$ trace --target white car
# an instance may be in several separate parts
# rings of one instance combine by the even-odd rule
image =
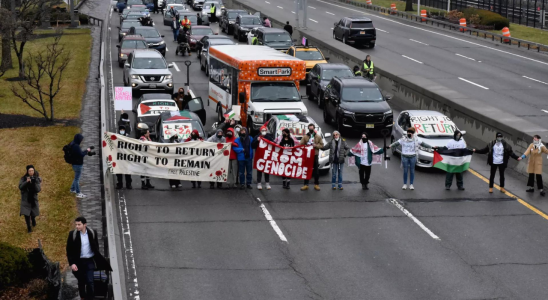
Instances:
[[[246,36],[247,36],[247,43],[248,45],[252,45],[252,38],[256,36],[256,29],[259,27],[255,28],[254,28],[248,32]]]

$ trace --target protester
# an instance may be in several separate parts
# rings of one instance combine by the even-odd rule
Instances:
[[[543,162],[542,153],[548,154],[548,149],[542,143],[540,135],[535,135],[533,139],[533,143],[529,145],[528,149],[525,152],[520,158],[519,160],[526,158],[529,154],[528,168],[527,171],[529,174],[529,178],[527,184],[528,188],[526,192],[534,193],[534,181],[536,176],[537,186],[541,196],[545,196],[545,193],[543,189],[542,172],[542,164]]]
[[[72,169],[73,169],[75,175],[70,190],[71,193],[76,193],[76,198],[84,198],[87,196],[81,192],[79,183],[83,167],[83,160],[86,155],[91,151],[90,147],[83,151],[81,150],[80,145],[84,137],[80,134],[76,134],[73,141],[70,144],[70,149]]]
[[[235,143],[236,137],[235,133],[233,128],[228,128],[227,130],[225,139],[227,143],[231,143],[230,159],[229,163],[227,183],[227,188],[236,188],[238,180],[238,164],[237,155],[233,147],[238,147],[238,143]]]
[[[179,188],[181,188],[182,187],[181,182],[180,180],[176,180],[170,179],[169,181],[169,185],[170,185],[172,189]],[[176,132],[175,131],[171,131],[171,135],[169,141],[171,143],[180,143],[180,140]]]
[[[223,137],[224,134],[222,129],[217,129],[216,133],[210,137],[207,141],[209,142],[218,143],[226,143],[226,140],[224,136]],[[215,184],[214,182],[210,182],[210,189],[214,189],[215,188]],[[221,189],[222,187],[222,182],[217,182],[217,188]]]
[[[285,147],[293,147],[295,146],[295,142],[293,138],[290,133],[289,129],[285,127],[282,131],[282,133],[281,140],[278,142],[280,146]],[[290,189],[290,177],[283,177],[282,175],[283,184],[283,188],[288,189]]]
[[[153,0],[154,7],[153,11],[155,15],[156,14],[158,13],[158,0]]]
[[[322,136],[315,130],[315,126],[312,122],[308,126],[309,132],[306,133],[300,141],[300,145],[305,145],[309,146],[311,145],[314,147],[315,153],[312,175],[314,178],[314,189],[318,191],[320,190],[319,181],[319,154],[320,150],[324,148],[323,140]],[[304,184],[301,190],[303,191],[308,190],[309,180],[304,180]]]
[[[131,122],[129,118],[129,115],[122,110],[119,121],[118,122],[118,126],[124,126],[125,128],[125,133],[124,135],[129,137],[130,136],[132,131],[131,128]]]
[[[177,42],[177,40],[179,33],[180,28],[180,24],[177,20],[175,16],[171,15],[173,16],[170,25],[171,28],[173,33],[174,42]]]
[[[130,174],[116,174],[117,182],[116,190],[117,189],[122,189],[123,187],[123,179],[125,176],[126,184],[126,188],[128,189],[132,189],[132,178]],[[119,134],[125,136],[129,137],[130,135],[128,131],[127,133],[127,126],[123,125],[119,125]]]
[[[437,147],[433,147],[423,142],[419,142],[419,141],[415,134],[415,128],[411,127],[407,129],[407,134],[399,139],[399,140],[390,145],[390,148],[394,148],[401,145],[401,163],[403,167],[403,181],[404,185],[402,187],[403,191],[407,189],[407,184],[408,172],[409,174],[410,184],[409,186],[410,190],[414,190],[414,185],[413,187],[414,179],[416,162],[418,156],[419,146],[424,147],[430,149],[437,149]]]
[[[28,233],[32,233],[32,227],[36,226],[36,217],[39,216],[39,205],[38,198],[37,194],[41,191],[41,184],[42,180],[38,173],[35,169],[33,165],[26,165],[26,174],[20,178],[19,184],[19,188],[21,193],[20,216],[23,215],[26,223]]]
[[[332,140],[326,144],[323,148],[323,150],[330,150],[329,161],[331,165],[332,177],[332,189],[335,190],[337,189],[337,180],[339,190],[343,190],[342,181],[343,183],[343,170],[345,159],[347,152],[350,148],[347,144],[346,140],[341,137],[339,131],[334,131]]]
[[[199,133],[197,129],[193,129],[190,136],[183,142],[199,141],[203,141],[203,138],[199,136]],[[192,185],[192,188],[201,188],[201,181],[191,181]]]
[[[174,8],[172,5],[169,10],[170,15],[176,19],[177,23],[179,23],[179,20],[180,16],[178,10],[174,9]]]
[[[67,239],[66,252],[68,262],[74,275],[77,279],[80,298],[88,300],[94,299],[94,270],[101,270],[112,271],[111,266],[101,254],[99,248],[97,232],[90,227],[87,226],[87,222],[85,218],[80,216],[75,219],[75,230],[70,232]]]
[[[371,168],[372,164],[381,163],[380,154],[384,153],[384,149],[377,147],[372,141],[368,139],[367,133],[363,132],[360,141],[350,150],[349,156],[355,156],[355,161],[356,165],[359,169],[359,176],[361,185],[363,190],[369,190],[368,186],[370,178],[371,172]],[[375,158],[380,158],[376,160]]]
[[[252,146],[253,149],[257,149],[258,146],[261,138],[267,140],[271,142],[274,142],[274,138],[270,133],[269,134],[265,125],[263,125],[260,129],[260,134],[255,137],[253,141]],[[261,181],[262,183],[263,172],[257,170],[257,188],[258,190],[262,190],[262,186]],[[265,182],[265,186],[267,190],[271,189],[270,183],[269,185],[270,174],[266,173],[264,173]]]
[[[199,13],[197,13],[197,25],[201,26],[202,24],[203,26],[203,21]]]
[[[521,160],[513,151],[511,146],[503,139],[503,134],[497,131],[495,140],[488,143],[486,147],[482,149],[473,149],[473,152],[480,154],[488,154],[488,158],[487,162],[490,166],[489,193],[493,193],[494,180],[497,169],[499,170],[500,186],[500,191],[505,193],[504,185],[505,187],[505,181],[504,172],[507,166],[509,158],[511,157],[517,160]]]
[[[252,183],[253,157],[253,150],[252,146],[253,138],[247,134],[247,128],[242,127],[239,135],[235,142],[238,145],[232,148],[237,154],[238,163],[239,167],[239,175],[240,189],[246,189],[244,188],[252,189],[251,183]]]
[[[284,25],[284,30],[288,32],[290,35],[291,37],[293,32],[293,28],[290,24],[289,21],[287,21],[285,27]]]
[[[214,23],[216,20],[216,7],[215,3],[211,3],[210,14],[210,23]]]
[[[144,125],[140,130],[141,135],[139,139],[144,142],[147,141],[152,141],[150,137],[150,132],[148,127],[146,124],[142,124]],[[141,176],[141,183],[142,183],[141,187],[143,190],[154,189],[155,187],[151,185],[149,176]]]
[[[263,19],[263,23],[264,27],[272,27],[271,24],[270,19],[269,21],[268,17],[265,16]]]
[[[363,76],[361,71],[359,67],[360,66],[355,65],[357,66],[354,66],[353,71],[355,76],[360,77],[358,76]]]
[[[459,130],[455,130],[453,140],[449,141],[446,147],[446,148],[450,150],[455,149],[462,149],[466,148],[466,144],[464,140],[462,138],[462,134]],[[446,190],[450,190],[453,181],[453,177],[456,177],[458,190],[465,190],[464,186],[463,185],[463,177],[462,172],[458,173],[453,173],[447,172],[446,175],[446,179],[445,184]]]
[[[243,127],[239,124],[238,123],[235,127],[234,125],[235,135],[237,137],[239,137],[240,132]]]

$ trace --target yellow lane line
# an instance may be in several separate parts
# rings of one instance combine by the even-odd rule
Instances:
[[[548,220],[548,215],[543,212],[532,205],[521,199],[515,195],[505,190],[504,194],[510,197],[515,199],[520,203],[526,207],[539,215],[544,218]],[[468,169],[468,171],[488,184],[490,180],[477,172],[471,169]],[[500,191],[500,186],[494,184],[494,188]]]

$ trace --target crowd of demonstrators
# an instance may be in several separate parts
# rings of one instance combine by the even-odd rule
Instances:
[[[267,129],[265,125],[263,125],[260,129],[260,134],[255,137],[253,141],[252,146],[253,149],[257,149],[259,142],[261,138],[269,141],[274,143],[274,138],[272,134],[268,133]],[[256,177],[257,183],[257,188],[258,190],[262,190],[262,182],[263,172],[262,172],[258,170],[256,171],[257,175],[256,174],[257,178]],[[266,173],[264,173],[265,182],[265,186],[267,190],[271,190],[270,181],[270,174]]]
[[[282,130],[282,135],[280,140],[278,144],[283,147],[294,147],[295,143],[294,139],[291,135],[290,131],[287,127]],[[290,189],[290,177],[283,177],[282,175],[283,187],[283,188],[288,189]]]
[[[28,233],[32,233],[32,227],[36,227],[36,217],[39,216],[39,209],[38,194],[41,190],[41,184],[42,180],[39,174],[36,170],[33,165],[27,165],[25,175],[20,178],[19,185],[19,189],[21,193],[20,216],[23,215],[26,223]]]
[[[199,136],[199,133],[197,129],[193,129],[190,135],[184,142],[199,141],[203,141],[203,138]],[[201,181],[191,181],[192,185],[192,188],[201,188]]]
[[[74,179],[71,186],[70,191],[71,193],[75,193],[77,198],[85,198],[86,196],[81,192],[79,183],[83,167],[83,163],[84,157],[91,151],[90,147],[83,151],[80,147],[80,145],[84,138],[81,134],[75,134],[73,141],[69,144],[70,150],[72,168],[74,172]]]
[[[384,149],[378,147],[368,138],[368,134],[364,132],[361,136],[361,138],[357,144],[352,148],[349,155],[355,156],[355,161],[356,165],[359,169],[359,177],[361,185],[363,190],[368,190],[368,187],[371,174],[371,167],[374,163],[374,156],[379,155],[384,153]],[[376,163],[380,163],[380,161],[376,161]],[[407,177],[404,172],[405,179]]]
[[[236,146],[233,145],[232,149],[236,152],[238,161],[239,175],[240,189],[246,189],[244,188],[252,189],[252,183],[253,161],[253,150],[252,146],[253,138],[247,134],[247,128],[243,127],[240,130],[239,137],[235,139]]]
[[[533,143],[531,143],[525,152],[521,157],[521,160],[529,156],[527,172],[529,173],[529,177],[526,192],[534,193],[534,186],[535,176],[537,183],[537,187],[540,192],[540,195],[545,196],[545,193],[543,189],[542,172],[542,166],[543,160],[542,153],[548,154],[548,149],[542,143],[540,135],[535,135],[533,139]]]
[[[221,129],[217,129],[216,133],[210,137],[207,141],[209,142],[218,143],[226,143],[226,139],[225,139],[223,130]],[[215,188],[215,184],[214,182],[210,182],[210,188],[213,189]],[[221,182],[217,182],[217,188],[222,188],[222,184]]]
[[[317,132],[313,123],[308,124],[308,132],[303,137],[300,141],[300,145],[314,146],[315,154],[313,166],[312,175],[314,179],[314,189],[318,191],[320,190],[319,181],[319,154],[320,150],[324,147],[322,135]],[[305,191],[309,189],[309,180],[304,180],[304,184],[301,190]]]
[[[143,190],[154,189],[155,187],[151,185],[149,176],[141,176],[141,187]],[[148,141],[152,141],[150,137],[150,132],[148,126],[144,125],[147,127],[142,128],[141,133],[142,134],[139,139],[140,140],[144,142]]]
[[[330,150],[329,161],[331,165],[332,179],[332,189],[336,191],[338,183],[338,189],[343,190],[343,172],[345,160],[348,150],[350,149],[345,139],[342,138],[339,131],[334,131],[333,134],[332,140],[326,144],[323,148],[323,150]]]
[[[462,139],[462,134],[459,130],[455,130],[453,140],[449,141],[446,147],[446,148],[450,150],[455,149],[464,149],[466,148],[466,144],[463,138]],[[456,177],[458,190],[465,190],[464,185],[462,172],[458,173],[452,173],[448,172],[447,171],[445,184],[446,190],[449,190],[451,186],[453,181],[453,177]]]

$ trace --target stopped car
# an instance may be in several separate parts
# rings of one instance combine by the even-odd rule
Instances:
[[[327,145],[326,137],[330,137],[331,133],[323,133],[319,125],[311,117],[298,114],[288,114],[286,115],[273,115],[267,123],[266,125],[267,131],[273,135],[278,143],[281,139],[283,129],[288,128],[295,141],[295,145],[298,145],[303,136],[308,132],[308,124],[315,124],[316,129],[322,137],[324,145]],[[329,159],[330,150],[320,150],[319,157],[319,166],[320,174],[327,174],[330,168]]]
[[[316,64],[321,63],[326,63],[329,59],[328,57],[324,57],[323,53],[321,52],[319,48],[311,46],[293,46],[288,49],[287,54],[298,58],[306,62],[306,74],[308,75],[310,71]]]
[[[232,42],[233,41],[229,38],[231,37],[220,35],[208,35],[203,37],[199,40],[196,43],[196,49],[199,61],[201,58],[201,51],[206,43],[211,40],[227,40]]]
[[[145,40],[142,36],[138,35],[127,35],[122,39],[121,44],[117,45],[118,51],[118,61],[119,67],[123,67],[126,60],[129,54],[135,49],[147,49],[148,47]]]
[[[156,122],[154,127],[157,141],[161,143],[168,143],[171,136],[175,134],[183,141],[188,138],[195,128],[198,132],[200,137],[204,139],[208,139],[199,117],[196,113],[188,110],[182,110],[184,111],[166,112],[161,113]]]
[[[346,44],[361,45],[366,45],[370,48],[374,48],[376,41],[376,30],[373,24],[371,19],[366,17],[345,17],[338,22],[334,24],[333,33],[333,38],[341,41]]]
[[[179,14],[179,21],[183,19],[185,15],[190,20],[191,24],[191,26],[197,25],[197,18],[196,13],[188,11],[176,10]],[[163,20],[163,24],[166,26],[171,26],[172,18],[171,13],[167,9],[164,13]]]
[[[347,65],[343,64],[336,64],[320,63],[316,64],[308,74],[307,79],[306,93],[309,99],[313,101],[315,100],[320,108],[322,108],[324,103],[324,97],[326,88],[329,83],[334,76],[343,77],[349,77],[353,76],[353,72]]]
[[[155,125],[159,115],[164,112],[169,112],[171,111],[178,112],[179,109],[175,101],[171,99],[171,95],[163,93],[151,93],[149,94],[143,94],[135,105],[132,110],[134,114],[134,128],[137,128],[138,123],[143,123],[147,124],[151,135],[156,135]],[[136,138],[140,138],[137,135]],[[156,141],[156,138],[152,139]]]
[[[128,34],[131,27],[136,27],[134,28],[140,27],[142,26],[139,20],[127,20],[123,22],[122,22],[121,26],[118,27],[119,31],[118,38],[119,43],[123,38],[125,36]]]
[[[210,14],[211,16],[210,10],[213,3],[216,7],[216,9],[215,14],[218,20],[221,17],[222,11],[225,7],[224,6],[220,0],[206,0],[203,5],[202,8],[202,12],[201,14],[203,25],[210,25]]]
[[[454,132],[458,129],[451,119],[440,112],[425,110],[407,110],[400,113],[392,129],[391,141],[393,142],[399,139],[407,133],[407,129],[411,127],[415,128],[416,135],[420,142],[424,142],[433,147],[445,147],[454,137]],[[422,167],[432,167],[433,155],[433,150],[421,147],[419,147],[419,153],[417,161],[417,166]],[[395,155],[401,153],[401,145],[392,150]],[[466,131],[460,131],[463,136],[466,134]]]
[[[237,16],[235,23],[233,25],[233,32],[234,38],[240,41],[245,41],[247,38],[249,32],[253,29],[260,28],[264,27],[262,21],[259,16],[255,14],[256,15],[241,15]]]
[[[263,27],[256,30],[257,35],[258,45],[264,45],[286,53],[288,49],[294,45],[291,37],[288,32],[282,29],[278,28],[271,28]]]
[[[235,24],[236,20],[239,15],[248,15],[248,12],[246,10],[238,9],[227,9],[222,12],[222,13],[221,17],[219,21],[219,27],[221,27],[222,32],[226,32],[229,35],[233,34],[234,27],[233,25]]]
[[[206,72],[206,75],[209,76],[209,57],[208,53],[209,49],[211,46],[222,45],[235,45],[237,44],[233,41],[229,39],[212,39],[207,41],[206,41],[204,45],[200,51],[200,55],[199,57],[201,70]]]
[[[199,26],[195,25],[197,26],[191,26],[190,35],[190,46],[191,50],[196,50],[197,42],[197,41],[201,40],[204,36],[212,35],[216,35],[217,34],[212,32],[214,31],[208,26]]]
[[[153,27],[139,27],[135,29],[136,36],[137,35],[141,35],[146,41],[149,48],[159,51],[164,57],[166,52],[166,47],[165,42],[163,39],[164,35],[160,35],[159,31]]]
[[[355,130],[361,132],[366,131],[370,132],[375,130],[379,131],[386,128],[390,129],[393,125],[393,113],[387,101],[391,99],[390,95],[383,96],[377,84],[362,77],[350,76],[352,77],[338,77],[333,77],[325,90],[323,115],[325,123],[331,123],[334,121],[337,128],[342,134],[351,130]]]
[[[137,49],[130,53],[126,62],[124,65],[123,80],[125,86],[131,86],[134,92],[140,91],[159,90],[163,90],[169,93],[173,93],[173,76],[169,68],[173,68],[173,65],[167,63],[161,53],[153,49]]]
[[[127,13],[124,13],[124,14],[120,16],[120,23],[121,25],[123,21],[132,20],[137,21],[142,17],[146,15],[146,13],[145,12],[137,11],[126,10]]]
[[[133,8],[135,6],[141,6],[143,5],[143,1],[141,0],[127,0],[126,5],[127,5],[126,8]]]
[[[201,11],[203,6],[205,2],[205,0],[192,0],[190,5],[191,5],[193,9],[197,11]]]

